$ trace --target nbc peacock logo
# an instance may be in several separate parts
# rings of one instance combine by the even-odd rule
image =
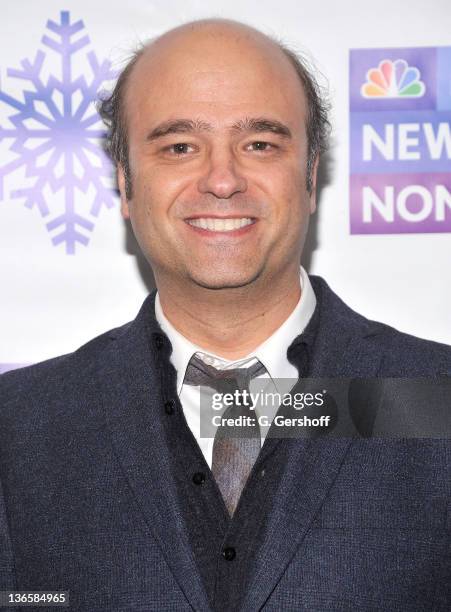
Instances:
[[[394,61],[384,59],[379,64],[377,68],[371,68],[366,75],[366,81],[361,88],[361,95],[365,98],[377,99],[398,98],[421,98],[425,93],[426,89],[425,85],[421,80],[421,75],[419,69],[414,66],[409,66],[407,62],[401,58]]]

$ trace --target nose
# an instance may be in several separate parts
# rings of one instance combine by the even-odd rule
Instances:
[[[232,152],[223,150],[224,151],[212,153],[209,157],[203,174],[198,183],[198,188],[201,193],[206,194],[211,194],[218,198],[227,199],[237,193],[245,192],[247,188],[247,181],[240,171]]]

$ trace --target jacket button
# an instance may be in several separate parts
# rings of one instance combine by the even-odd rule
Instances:
[[[164,339],[162,335],[160,334],[155,334],[155,338],[154,339],[156,348],[159,350],[160,350],[163,348],[164,344]]]
[[[235,548],[231,547],[227,547],[223,549],[222,554],[225,560],[230,561],[234,559],[236,555],[236,551]]]
[[[197,472],[193,475],[192,479],[193,481],[196,485],[200,485],[204,483],[206,479],[206,477],[204,473],[202,472]]]
[[[166,414],[171,415],[174,413],[175,408],[175,404],[174,400],[169,400],[164,403],[164,407]]]

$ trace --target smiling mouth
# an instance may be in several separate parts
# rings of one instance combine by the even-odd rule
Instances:
[[[186,222],[191,226],[206,230],[217,232],[221,232],[236,231],[254,223],[255,223],[255,219],[251,218],[212,218],[207,217],[203,218],[186,219]]]

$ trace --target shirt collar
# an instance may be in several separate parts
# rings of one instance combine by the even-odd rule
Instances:
[[[172,351],[170,359],[177,372],[177,391],[180,396],[187,366],[194,353],[200,353],[203,359],[213,365],[222,369],[243,367],[256,358],[260,360],[267,370],[271,378],[298,378],[298,372],[295,366],[288,361],[287,350],[295,338],[304,331],[312,316],[316,305],[316,298],[308,276],[305,270],[301,266],[300,272],[301,296],[297,304],[289,316],[275,332],[247,356],[235,361],[231,361],[210,353],[193,343],[179,332],[169,321],[163,312],[157,291],[155,301],[155,316],[160,326],[168,338],[172,346]]]

